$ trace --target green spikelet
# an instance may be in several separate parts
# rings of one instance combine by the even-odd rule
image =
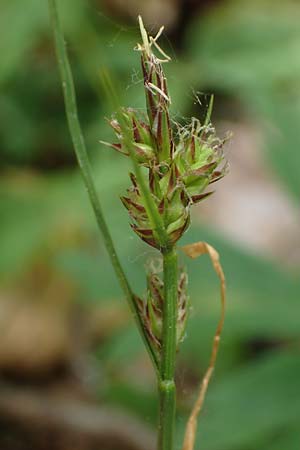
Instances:
[[[159,355],[162,343],[162,324],[164,300],[164,285],[163,281],[158,274],[150,270],[147,279],[147,292],[144,299],[136,298],[142,319],[149,338]],[[187,276],[186,271],[182,268],[179,275],[177,288],[178,292],[178,304],[177,329],[177,349],[184,338],[189,306],[189,302],[187,294]]]
[[[141,63],[147,110],[145,115],[130,108],[123,108],[119,117],[113,117],[109,122],[116,135],[117,143],[106,144],[121,153],[128,156],[126,146],[130,145],[137,162],[148,170],[149,187],[154,201],[160,214],[171,245],[175,244],[181,237],[190,224],[190,208],[192,204],[198,203],[213,193],[205,190],[209,185],[224,176],[227,167],[224,163],[223,148],[225,141],[218,139],[210,122],[212,106],[211,100],[205,123],[201,124],[198,119],[192,118],[190,124],[183,127],[177,125],[176,139],[172,129],[169,110],[171,101],[168,91],[166,78],[163,71],[162,63],[170,60],[162,51],[155,41],[155,45],[163,55],[164,59],[159,58],[151,51],[155,39],[149,38],[141,22],[141,29],[143,44],[138,44],[137,48],[141,54]],[[152,229],[138,184],[135,177],[131,176],[132,185],[121,199],[132,220],[131,227],[139,237],[149,245],[159,249],[159,244]]]

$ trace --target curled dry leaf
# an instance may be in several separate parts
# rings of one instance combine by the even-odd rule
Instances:
[[[205,242],[198,242],[193,244],[187,245],[181,248],[185,254],[191,258],[194,259],[204,254],[208,254],[213,265],[214,269],[218,276],[220,281],[221,307],[221,313],[214,337],[212,350],[208,368],[201,383],[199,393],[187,423],[183,446],[182,450],[193,450],[195,442],[197,426],[197,420],[202,408],[205,398],[208,386],[213,373],[219,348],[220,340],[224,322],[225,315],[226,293],[226,289],[225,276],[220,261],[218,252],[211,246]]]

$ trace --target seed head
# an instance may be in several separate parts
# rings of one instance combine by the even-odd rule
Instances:
[[[116,135],[117,143],[106,144],[124,155],[129,156],[128,145],[139,164],[147,169],[149,189],[161,217],[171,245],[178,241],[190,224],[190,207],[208,197],[213,192],[205,190],[209,185],[223,177],[226,172],[226,166],[224,162],[223,147],[226,139],[221,140],[217,137],[209,119],[203,125],[197,118],[192,118],[190,123],[184,127],[177,124],[177,129],[175,134],[172,126],[169,110],[171,101],[162,64],[171,60],[159,46],[157,40],[163,29],[162,27],[155,38],[149,37],[143,25],[141,18],[139,20],[143,44],[138,44],[136,48],[141,54],[141,63],[147,110],[147,114],[142,114],[130,108],[122,108],[121,115],[112,118],[109,122]],[[150,222],[136,177],[132,174],[130,176],[132,184],[125,195],[121,199],[132,220],[131,227],[140,238],[155,248],[160,248]],[[153,47],[157,50],[162,59],[154,54]]]
[[[159,354],[162,344],[162,328],[163,316],[164,294],[164,282],[158,274],[150,270],[147,277],[147,290],[146,297],[143,299],[136,297],[136,301],[138,305],[139,313],[141,317],[149,338]],[[189,304],[187,293],[187,275],[185,270],[181,267],[177,286],[178,298],[178,304],[177,323],[176,328],[177,332],[177,336],[176,340],[178,348],[185,336],[186,321],[187,319]]]

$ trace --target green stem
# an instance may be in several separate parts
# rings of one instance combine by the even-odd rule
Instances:
[[[176,388],[174,379],[175,371],[176,347],[177,313],[178,296],[177,285],[178,274],[177,259],[177,254],[176,247],[174,247],[163,254],[164,288],[163,328],[161,369],[160,371],[159,390],[160,408],[159,423],[158,450],[173,450],[174,439],[176,400]]]
[[[72,73],[67,53],[63,34],[57,10],[56,0],[48,0],[57,58],[63,90],[67,118],[70,132],[77,159],[88,195],[100,230],[113,267],[121,287],[136,321],[139,330],[154,366],[158,372],[158,360],[156,354],[148,340],[145,328],[142,323],[134,296],[117,254],[107,225],[102,210],[93,179],[85,143],[78,116],[75,90]]]

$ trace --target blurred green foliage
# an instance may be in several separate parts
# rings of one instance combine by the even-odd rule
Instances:
[[[61,93],[49,29],[46,2],[28,0],[24,11],[17,0],[1,0],[0,129],[1,176],[0,185],[0,260],[1,280],[4,285],[11,285],[29,270],[38,255],[76,282],[79,288],[78,300],[91,307],[92,301],[104,304],[123,301],[95,226],[95,222],[75,164],[64,113]],[[224,336],[216,376],[209,392],[199,433],[202,447],[208,450],[299,449],[300,434],[297,422],[300,411],[299,391],[300,281],[280,265],[280,261],[271,262],[239,248],[235,243],[230,243],[219,233],[194,225],[183,241],[207,240],[219,249],[227,277],[229,303]],[[213,91],[239,101],[247,115],[254,120],[264,134],[265,157],[282,180],[282,188],[288,190],[292,198],[299,198],[300,136],[300,4],[292,1],[250,1],[224,1],[187,23],[178,60],[168,67],[174,111],[185,117],[193,109],[190,88]],[[121,25],[103,13],[102,6],[95,2],[66,0],[60,3],[77,86],[80,113],[92,159],[94,172],[108,222],[130,279],[140,293],[144,288],[143,266],[145,260],[156,252],[147,250],[130,231],[126,214],[117,197],[127,186],[128,162],[101,147],[98,141],[107,137],[108,129],[104,118],[112,112],[101,89],[99,74],[104,67],[109,70],[120,89],[120,103],[136,107],[143,107],[138,57],[132,50],[139,37],[136,25]],[[101,399],[126,407],[151,423],[155,422],[155,387],[136,387],[127,370],[144,350],[131,323],[106,341],[97,354],[99,362],[106,373],[106,384],[98,389]],[[208,261],[183,262],[188,265],[193,309],[189,322],[188,335],[179,358],[179,386],[184,385],[184,373],[198,378],[207,364],[212,335],[218,313],[218,285]],[[179,432],[181,436],[189,407],[185,400],[184,391],[179,394]]]

